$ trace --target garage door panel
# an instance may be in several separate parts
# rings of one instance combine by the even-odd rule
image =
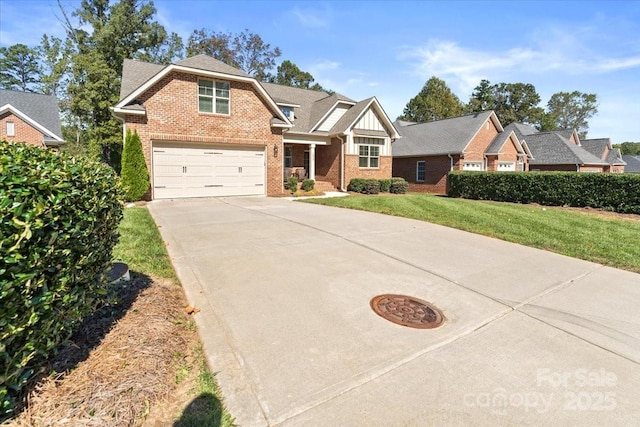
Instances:
[[[153,168],[154,198],[178,198],[247,195],[264,195],[265,167],[263,150],[236,148],[228,148],[163,145],[153,149]]]

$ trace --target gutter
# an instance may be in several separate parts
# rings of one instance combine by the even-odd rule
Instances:
[[[123,149],[126,139],[126,125],[125,120],[121,117],[117,116],[114,107],[110,107],[111,115],[122,124],[123,128],[122,135]]]
[[[344,163],[344,147],[345,139],[344,141],[341,135],[336,135],[336,136],[341,142],[340,160],[341,164],[340,173],[340,189],[343,193],[347,191],[344,185],[345,174],[344,171],[345,166]]]
[[[453,166],[454,162],[452,154],[448,154],[447,156],[449,157],[450,161],[450,171],[453,171]]]

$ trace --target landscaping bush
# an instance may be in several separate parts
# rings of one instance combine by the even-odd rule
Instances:
[[[353,192],[362,193],[365,183],[366,180],[362,178],[353,178],[348,185],[347,190]]]
[[[311,179],[306,179],[304,180],[303,181],[301,187],[303,191],[308,192],[314,189],[315,181]]]
[[[402,178],[392,178],[391,180],[389,192],[393,194],[404,194],[407,192],[408,188],[408,183]]]
[[[101,303],[106,293],[104,275],[108,272],[112,259],[112,250],[118,239],[117,227],[122,217],[122,206],[117,175],[110,167],[84,159],[75,159],[63,154],[21,144],[13,144],[2,141],[0,145],[0,257],[0,371],[0,420],[11,414],[26,382],[37,370],[38,364],[64,340],[69,337],[75,325]]]
[[[297,190],[298,178],[295,176],[290,176],[292,177],[288,177],[285,183],[285,188],[289,190],[294,194]]]
[[[380,184],[378,180],[374,179],[366,179],[363,187],[361,191],[364,194],[378,194],[380,191]]]
[[[473,172],[455,171],[448,174],[448,196],[474,199],[502,201],[520,203],[538,203],[544,205],[601,208],[618,212],[640,214],[640,175],[604,173],[546,172],[499,173],[491,172]]]
[[[140,139],[137,132],[132,133],[128,129],[122,156],[122,163],[121,176],[125,199],[131,202],[141,200],[148,191],[150,186],[149,174],[145,160]]]
[[[390,191],[391,181],[392,183],[391,179],[380,179],[379,181],[380,187],[380,191],[383,192],[388,192]]]

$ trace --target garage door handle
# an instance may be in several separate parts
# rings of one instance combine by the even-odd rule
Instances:
[[[154,188],[166,188],[166,186],[154,186]]]
[[[238,167],[238,173],[242,173],[242,167]]]
[[[187,171],[187,167],[185,166],[183,166],[183,173],[186,173]]]
[[[154,150],[155,153],[163,153],[166,151],[162,150]]]
[[[204,187],[223,187],[223,185],[204,185]]]

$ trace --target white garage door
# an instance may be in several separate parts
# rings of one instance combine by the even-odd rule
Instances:
[[[516,171],[515,162],[507,162],[505,163],[498,163],[498,171]]]
[[[264,195],[265,189],[265,171],[264,150],[237,148],[232,149],[215,147],[189,146],[183,146],[154,144],[153,151],[153,187],[155,199],[205,197],[247,195]]]

